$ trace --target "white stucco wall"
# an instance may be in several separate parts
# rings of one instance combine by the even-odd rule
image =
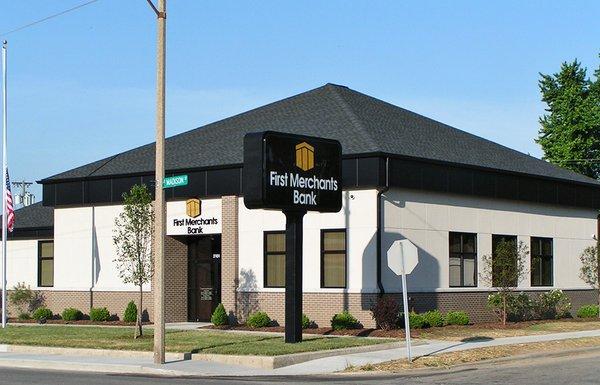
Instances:
[[[304,218],[303,255],[303,292],[376,292],[376,266],[374,257],[376,252],[376,190],[364,190],[362,191],[344,191],[343,196],[343,207],[339,213],[307,213]],[[278,288],[264,288],[263,243],[263,231],[285,231],[285,217],[280,211],[260,210],[249,210],[244,205],[240,197],[239,208],[239,255],[240,291],[285,291]],[[320,287],[320,229],[342,229],[347,228],[347,289],[326,289]]]
[[[596,231],[596,210],[535,204],[402,189],[394,189],[385,193],[383,222],[385,226],[384,243],[384,254],[393,240],[407,238],[419,247],[419,263],[413,273],[409,275],[407,284],[410,291],[468,291],[474,288],[449,288],[449,232],[463,232],[478,233],[478,270],[482,267],[482,256],[492,254],[492,234],[517,235],[518,239],[530,247],[530,236],[536,236],[553,238],[554,256],[554,287],[566,289],[582,289],[589,288],[578,278],[580,265],[578,256],[585,247],[594,244],[593,236]],[[382,274],[384,286],[388,291],[401,290],[400,280],[384,263]],[[519,286],[525,289],[531,288],[529,275]],[[478,289],[486,288],[484,282],[478,278]]]
[[[34,289],[44,290],[45,288],[37,288],[38,280],[38,240],[9,240],[7,247],[7,288],[10,289],[18,283],[22,282]],[[2,273],[2,268],[0,265],[0,277]]]
[[[419,247],[420,258],[418,266],[408,279],[410,291],[465,291],[487,289],[479,278],[477,288],[449,288],[448,255],[448,233],[452,231],[478,233],[478,267],[481,271],[481,256],[491,253],[492,234],[515,235],[529,246],[530,236],[551,237],[554,241],[554,287],[566,289],[584,289],[588,287],[579,279],[579,253],[587,246],[595,244],[596,210],[552,206],[419,191],[394,189],[385,193],[383,201],[383,217],[384,229],[382,277],[386,291],[400,291],[400,279],[388,269],[385,262],[386,250],[394,239],[408,238]],[[55,236],[54,288],[37,288],[37,240],[10,240],[8,246],[8,287],[22,281],[39,290],[50,290],[103,291],[136,290],[132,285],[123,285],[114,264],[115,250],[112,241],[114,219],[123,208],[119,205],[55,209]],[[303,286],[305,292],[376,292],[376,190],[362,190],[343,192],[343,207],[340,212],[327,214],[309,213],[304,217],[304,267]],[[285,230],[285,217],[281,212],[265,210],[247,210],[239,197],[239,268],[242,291],[284,291],[280,289],[263,287],[263,231]],[[325,289],[320,287],[320,229],[347,228],[348,265],[347,289]],[[519,285],[524,289],[530,288],[529,276]],[[175,203],[169,202],[167,208]]]

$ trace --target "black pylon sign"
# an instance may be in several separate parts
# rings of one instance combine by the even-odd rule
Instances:
[[[341,145],[337,140],[268,131],[247,134],[244,138],[243,194],[245,206],[250,209],[269,209],[280,210],[286,215],[285,312],[285,341],[289,343],[300,342],[302,338],[302,252],[303,218],[307,211],[338,212],[342,207],[341,154]]]

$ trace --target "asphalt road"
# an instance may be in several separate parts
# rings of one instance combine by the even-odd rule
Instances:
[[[455,384],[466,385],[470,384],[503,385],[517,384],[522,385],[585,384],[600,384],[599,353],[567,357],[530,360],[522,363],[488,364],[466,367],[450,372],[442,370],[421,374],[386,376],[376,375],[346,376],[338,375],[301,378],[295,377],[251,377],[246,379],[236,378],[175,378],[98,374],[75,372],[63,372],[0,368],[0,384],[15,385],[25,384],[30,385],[142,385],[165,384],[183,385],[200,384],[221,384],[244,385],[280,383],[285,384],[317,384],[321,383],[334,384],[386,385],[397,384]]]

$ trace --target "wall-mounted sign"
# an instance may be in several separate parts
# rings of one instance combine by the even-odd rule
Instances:
[[[221,209],[221,199],[215,199],[201,201],[195,198],[184,201],[167,202],[166,229],[168,235],[190,235],[221,234],[221,229],[222,216]]]
[[[288,210],[301,210],[327,212],[337,212],[341,209],[342,201],[341,160],[341,144],[336,140],[266,131],[247,134],[244,139],[243,193],[246,207]]]
[[[188,175],[179,175],[177,176],[167,177],[163,179],[163,188],[170,188],[175,187],[184,186],[188,184]]]

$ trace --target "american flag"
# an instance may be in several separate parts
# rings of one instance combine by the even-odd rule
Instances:
[[[13,204],[12,194],[11,192],[9,174],[7,168],[6,172],[6,176],[5,180],[6,186],[6,205],[7,225],[8,232],[12,232],[13,230],[15,219]]]

